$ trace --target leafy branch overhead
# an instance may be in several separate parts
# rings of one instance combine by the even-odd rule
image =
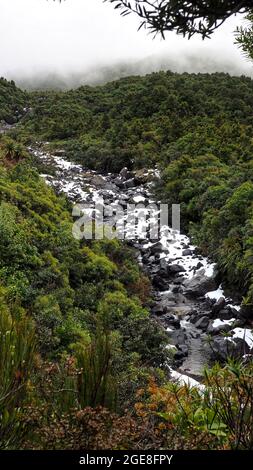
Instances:
[[[231,16],[238,13],[249,13],[252,8],[252,0],[196,0],[192,1],[178,0],[103,0],[114,4],[115,8],[120,10],[123,17],[133,12],[141,18],[140,28],[143,27],[150,29],[152,33],[161,33],[164,38],[165,31],[175,31],[180,34],[189,38],[195,34],[199,34],[204,38],[209,37],[218,28]]]
[[[246,27],[238,27],[236,31],[236,42],[242,50],[248,59],[253,60],[253,12],[252,12],[247,15],[246,19],[247,19],[249,23]]]

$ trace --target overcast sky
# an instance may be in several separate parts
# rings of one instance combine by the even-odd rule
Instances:
[[[167,34],[165,42],[158,37],[154,39],[144,30],[137,32],[138,19],[131,15],[122,19],[109,3],[104,4],[102,0],[66,0],[60,4],[51,0],[0,0],[0,75],[16,79],[18,74],[27,76],[45,72],[70,73],[81,72],[85,74],[92,68],[99,68],[105,65],[113,65],[118,62],[137,62],[145,60],[145,70],[158,69],[164,65],[180,71],[221,70],[237,73],[253,74],[251,64],[243,59],[242,55],[233,43],[233,31],[235,27],[241,21],[239,16],[227,22],[214,36],[211,40],[203,41],[199,38],[194,38],[189,41],[173,33]]]

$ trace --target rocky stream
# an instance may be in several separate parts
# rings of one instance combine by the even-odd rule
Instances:
[[[226,297],[222,288],[217,281],[219,277],[214,263],[202,255],[187,236],[168,227],[158,240],[151,240],[147,237],[142,238],[136,226],[136,239],[124,241],[135,248],[138,261],[152,282],[152,302],[151,313],[167,332],[173,359],[171,370],[171,377],[196,386],[203,375],[203,369],[217,360],[224,362],[228,356],[248,358],[253,353],[253,337],[251,329],[241,314],[239,305],[235,305],[233,299]],[[71,202],[89,204],[96,203],[102,196],[105,206],[115,207],[118,203],[126,211],[128,204],[141,204],[143,211],[143,206],[157,202],[152,193],[154,180],[159,177],[158,171],[144,170],[130,172],[125,168],[118,174],[99,174],[67,160],[65,153],[60,151],[53,155],[39,146],[29,149],[42,167],[44,180],[59,193],[65,193]]]

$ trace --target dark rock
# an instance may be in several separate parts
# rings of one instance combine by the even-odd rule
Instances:
[[[173,287],[172,290],[173,293],[182,293],[182,287],[179,285],[177,285]]]
[[[224,337],[215,337],[211,343],[212,357],[216,360],[220,360],[224,362],[229,358],[240,359],[244,355],[249,353],[250,349],[247,343],[243,339],[239,338],[231,338],[231,340]]]
[[[180,344],[178,347],[179,350],[184,353],[184,356],[188,356],[188,349],[187,345],[183,344]]]
[[[168,334],[170,339],[170,343],[176,346],[179,345],[186,343],[187,339],[186,333],[181,329],[177,329],[179,330],[168,331],[167,334]]]
[[[221,324],[216,327],[212,326],[212,323],[209,327],[207,331],[209,333],[213,335],[217,335],[222,333],[226,333],[234,329],[235,328],[240,327],[240,328],[244,327],[244,321],[240,319],[235,319],[235,321],[231,324],[225,323]]]
[[[176,329],[180,329],[180,321],[175,315],[167,314],[166,314],[165,318],[165,322],[167,326],[171,326],[175,328]]]
[[[65,157],[66,155],[66,151],[62,149],[57,149],[59,150],[54,150],[54,156],[61,157]]]
[[[174,359],[176,360],[180,360],[184,358],[186,355],[183,351],[179,350],[174,354]]]
[[[162,315],[164,314],[166,310],[163,304],[159,303],[160,304],[156,304],[152,309],[152,313],[156,315]]]
[[[124,183],[125,184],[123,180],[119,177],[114,180],[114,184],[121,189],[125,188],[124,187]]]
[[[216,290],[217,286],[217,284],[215,280],[215,276],[208,277],[205,275],[205,271],[203,268],[199,273],[195,275],[190,279],[185,281],[184,284],[185,294],[190,297],[194,298],[204,296],[207,292],[211,291]]]
[[[215,303],[212,308],[212,314],[214,317],[219,314],[219,313],[225,306],[226,302],[224,297],[220,297]]]
[[[197,320],[195,324],[196,328],[203,329],[201,330],[205,330],[208,328],[209,322],[209,318],[207,316],[203,316],[201,317]]]
[[[135,184],[135,180],[134,178],[130,178],[132,179],[127,179],[129,180],[125,181],[123,187],[127,189],[135,186],[136,182]]]
[[[222,320],[229,320],[235,317],[234,312],[229,306],[227,306],[219,311],[218,317]],[[236,311],[236,315],[237,317],[237,313]]]
[[[162,290],[167,290],[168,288],[168,283],[158,274],[156,274],[153,279],[153,285],[159,289]]]
[[[190,249],[185,249],[182,251],[182,255],[184,256],[188,256],[192,255],[192,250]]]
[[[159,260],[160,267],[163,271],[167,272],[168,267],[168,263],[166,259],[163,258]]]
[[[134,174],[133,176],[133,173],[129,171],[127,167],[126,167],[122,168],[122,169],[119,174],[122,178],[127,179],[133,178]]]
[[[203,263],[202,263],[199,261],[196,266],[195,268],[195,272],[196,271],[203,267]]]
[[[152,254],[159,253],[160,253],[164,252],[164,248],[161,242],[158,242],[156,243],[150,247],[150,250]]]
[[[173,264],[168,266],[168,272],[172,274],[176,274],[179,273],[184,272],[186,271],[184,267],[176,264]]]

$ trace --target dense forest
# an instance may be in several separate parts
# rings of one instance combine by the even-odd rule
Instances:
[[[181,203],[183,228],[190,233],[203,252],[216,260],[229,286],[244,296],[244,309],[252,316],[253,290],[252,246],[253,200],[252,164],[253,136],[253,81],[247,77],[235,78],[225,74],[201,75],[177,74],[161,72],[143,77],[131,77],[97,87],[83,87],[65,92],[54,91],[26,93],[16,88],[14,83],[0,79],[0,121],[2,125],[18,123],[10,132],[0,134],[0,372],[0,449],[109,449],[148,449],[152,448],[217,449],[252,448],[252,414],[243,422],[238,411],[245,400],[252,405],[252,366],[230,362],[224,366],[217,365],[205,374],[206,393],[196,388],[180,387],[170,382],[166,365],[170,360],[167,335],[150,314],[151,288],[149,280],[140,270],[134,250],[117,240],[79,241],[72,237],[71,205],[64,196],[57,195],[41,178],[32,156],[27,151],[28,144],[48,141],[51,149],[65,149],[69,159],[102,172],[119,172],[125,165],[128,169],[159,166],[162,177],[155,190],[164,202]]]
[[[32,110],[24,121],[24,135],[40,140],[53,142],[53,146],[65,148],[69,157],[89,167],[102,171],[120,171],[122,167],[135,168],[159,166],[162,173],[162,184],[157,189],[164,202],[181,204],[183,226],[193,237],[204,253],[213,256],[230,285],[244,295],[246,304],[252,305],[253,298],[252,243],[252,212],[253,190],[252,178],[253,126],[253,81],[246,77],[232,77],[227,74],[175,74],[171,72],[161,72],[142,77],[129,77],[98,87],[83,87],[66,92],[31,93]]]

